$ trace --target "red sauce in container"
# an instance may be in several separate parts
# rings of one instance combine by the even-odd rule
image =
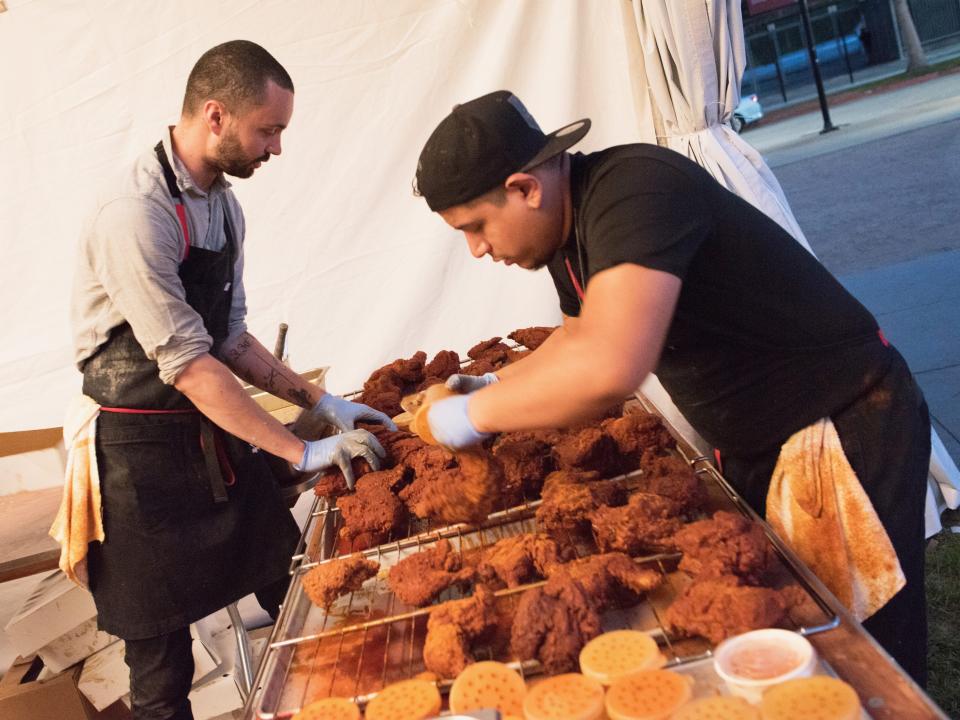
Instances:
[[[800,665],[802,659],[795,650],[773,642],[751,642],[732,650],[725,664],[731,674],[747,679],[760,680],[778,677],[792,671]]]

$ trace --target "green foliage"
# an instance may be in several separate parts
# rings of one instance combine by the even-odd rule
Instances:
[[[928,609],[929,643],[929,673],[928,692],[949,717],[960,717],[960,626],[960,535],[946,531],[932,539],[926,553],[926,586]],[[944,525],[960,523],[960,516],[952,518],[944,517]]]

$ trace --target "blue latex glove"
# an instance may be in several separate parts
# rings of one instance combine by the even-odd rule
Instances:
[[[293,466],[299,472],[315,472],[336,465],[342,472],[349,490],[353,488],[355,480],[351,462],[354,457],[363,457],[375,472],[380,469],[380,458],[386,457],[384,449],[374,436],[366,430],[354,430],[318,440],[306,442],[304,452],[299,464]]]
[[[451,450],[458,450],[477,445],[493,435],[490,433],[478,432],[470,420],[467,410],[470,395],[459,395],[434,402],[429,408],[427,418],[430,427],[430,431],[436,441],[441,445]]]
[[[398,429],[389,416],[364,404],[351,402],[335,395],[326,393],[310,411],[313,415],[345,432],[353,430],[357,421],[365,421],[371,423],[382,424],[394,432]]]
[[[455,374],[450,376],[445,383],[449,389],[462,394],[468,394],[494,383],[500,382],[498,376],[491,371],[480,376],[474,376],[462,374]]]

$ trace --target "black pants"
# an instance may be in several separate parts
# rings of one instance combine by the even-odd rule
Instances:
[[[134,720],[194,720],[188,696],[194,671],[189,626],[160,636],[146,639],[125,641],[125,661],[130,669],[131,704]],[[264,588],[256,593],[259,604],[275,621],[289,581],[285,578]]]
[[[865,628],[918,684],[925,686],[927,673],[927,629],[924,578],[924,509],[930,453],[930,423],[926,404],[905,363],[898,359],[889,373],[855,402],[831,416],[846,456],[867,494],[888,534],[906,577],[906,586],[878,612],[863,622]],[[724,474],[758,513],[764,515],[767,489],[780,452],[778,447],[751,457],[723,457]]]

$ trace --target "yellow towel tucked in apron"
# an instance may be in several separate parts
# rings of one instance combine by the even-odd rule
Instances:
[[[100,406],[89,397],[82,395],[72,401],[68,407],[64,425],[64,438],[67,449],[67,460],[63,492],[58,514],[48,533],[61,545],[59,568],[74,582],[85,587],[88,583],[86,560],[89,541],[104,541],[100,487],[95,445],[95,429]]]
[[[771,480],[766,502],[766,518],[773,528],[859,621],[868,618],[887,603],[907,582],[891,542],[868,497],[843,451],[837,432],[830,418],[825,418],[794,434],[783,446]]]

